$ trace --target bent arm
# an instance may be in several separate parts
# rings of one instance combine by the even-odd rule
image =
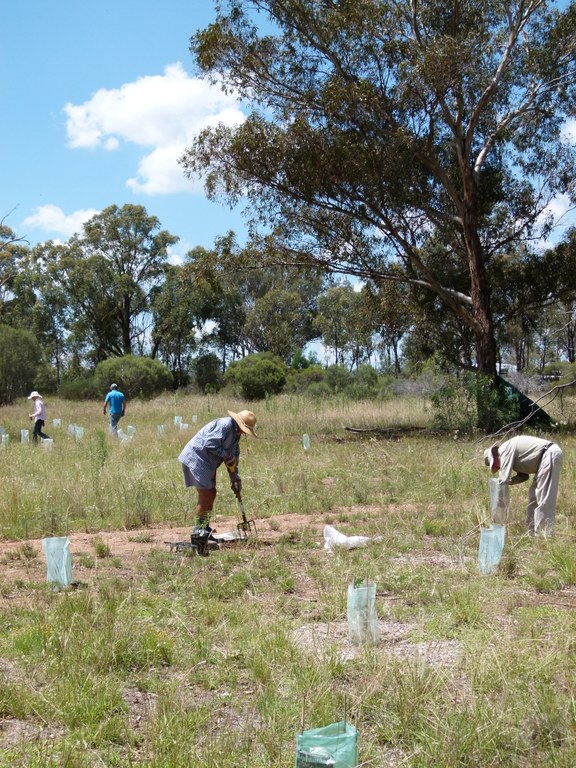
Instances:
[[[511,485],[516,485],[526,481],[529,479],[529,475],[527,474],[522,473],[518,473],[509,479],[508,484]]]

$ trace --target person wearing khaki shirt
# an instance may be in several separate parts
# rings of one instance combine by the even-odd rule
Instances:
[[[531,474],[533,479],[529,489],[526,522],[527,531],[529,535],[541,534],[550,536],[553,532],[560,473],[563,457],[561,448],[550,440],[527,435],[519,435],[485,450],[484,461],[493,473],[499,472],[498,481],[502,484],[515,485],[528,480]]]

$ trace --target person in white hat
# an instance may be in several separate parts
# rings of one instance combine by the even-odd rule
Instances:
[[[178,458],[181,463],[185,487],[195,487],[197,492],[196,523],[191,538],[199,543],[198,550],[200,554],[208,554],[207,543],[212,531],[209,525],[216,495],[216,472],[223,462],[228,472],[231,487],[235,495],[240,498],[242,484],[238,469],[240,454],[240,438],[244,434],[257,438],[255,431],[256,417],[252,411],[243,410],[237,413],[228,410],[228,417],[217,418],[202,427],[183,449]]]
[[[34,405],[34,409],[33,413],[29,414],[29,417],[34,423],[32,436],[34,444],[38,442],[38,438],[45,439],[50,439],[48,435],[43,432],[43,428],[45,424],[46,415],[45,408],[41,395],[36,391],[32,391],[27,400],[33,400]]]
[[[526,519],[527,531],[529,535],[551,535],[553,531],[560,474],[563,458],[562,449],[552,441],[528,435],[519,435],[499,444],[494,445],[484,451],[484,463],[494,473],[499,472],[498,483],[514,485],[528,480],[530,475],[534,476],[529,491]]]

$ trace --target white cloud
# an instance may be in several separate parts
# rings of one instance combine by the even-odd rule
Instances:
[[[568,140],[576,143],[576,118],[571,118],[566,121],[563,127],[562,132],[565,138]]]
[[[538,220],[539,225],[543,225],[548,219],[552,218],[554,226],[548,238],[542,241],[540,247],[549,247],[554,245],[560,241],[570,227],[576,226],[576,213],[575,208],[568,194],[561,194],[553,198],[542,212]],[[567,119],[562,128],[562,135],[565,140],[571,143],[576,143],[576,118]]]
[[[179,192],[201,191],[202,187],[198,180],[190,180],[185,177],[181,166],[177,162],[184,148],[182,145],[171,145],[158,147],[142,158],[139,164],[137,177],[128,179],[126,185],[136,193],[144,193],[149,195],[164,194]]]
[[[185,254],[191,246],[181,241],[179,241],[176,245],[168,247],[168,263],[175,266],[180,266],[184,263],[185,259]]]
[[[163,75],[146,76],[112,90],[100,89],[87,101],[80,105],[66,104],[68,145],[73,148],[102,148],[108,151],[118,151],[122,142],[151,149],[140,161],[136,177],[127,180],[127,186],[134,191],[152,195],[186,191],[200,191],[200,185],[185,179],[177,159],[202,128],[220,123],[235,125],[243,121],[244,117],[235,98],[222,92],[219,87],[189,76],[179,62],[166,67]]]
[[[566,215],[570,212],[573,207],[567,194],[562,194],[552,199],[547,208],[547,212],[553,216],[555,221],[561,223]]]
[[[68,238],[74,234],[81,232],[83,224],[100,212],[94,209],[81,209],[67,215],[56,205],[49,204],[35,208],[32,214],[25,219],[22,223],[23,228],[29,227],[35,229],[41,229],[49,232],[53,232]]]
[[[538,223],[541,227],[551,216],[554,226],[546,239],[541,239],[537,245],[538,249],[543,249],[555,246],[564,236],[570,227],[575,226],[576,222],[574,207],[567,194],[559,195],[552,199],[548,205],[542,212],[538,218]]]

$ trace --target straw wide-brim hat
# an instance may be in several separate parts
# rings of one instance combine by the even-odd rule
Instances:
[[[32,391],[30,395],[29,395],[27,399],[32,399],[36,397],[41,398],[41,395],[36,391]]]
[[[254,429],[257,420],[253,412],[248,410],[243,410],[238,413],[233,412],[229,410],[228,413],[234,420],[242,431],[246,434],[257,437]]]

